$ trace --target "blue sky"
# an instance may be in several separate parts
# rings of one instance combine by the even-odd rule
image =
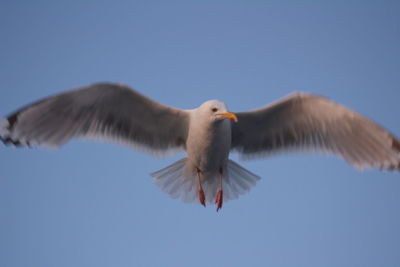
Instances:
[[[187,204],[171,199],[153,184],[148,174],[184,156],[180,155],[159,159],[121,146],[77,140],[69,143],[60,149],[18,149],[0,146],[0,266],[59,266],[300,266],[400,266],[400,178],[398,173],[373,171],[359,172],[335,157],[308,155],[285,155],[241,163],[245,167],[261,176],[262,180],[250,193],[226,204],[218,214],[213,206],[205,208],[196,204]],[[194,108],[207,99],[221,99],[233,112],[261,107],[293,91],[306,91],[323,95],[348,106],[370,118],[399,136],[400,56],[400,3],[394,1],[3,1],[0,10],[0,116],[4,116],[22,105],[51,94],[99,81],[111,81],[129,84],[144,94],[164,104],[182,108]]]

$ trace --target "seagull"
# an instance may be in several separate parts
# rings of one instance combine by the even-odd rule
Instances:
[[[164,105],[150,99],[125,85],[104,82],[90,85],[45,98],[21,108],[0,121],[0,139],[5,145],[58,147],[75,138],[99,139],[125,145],[156,155],[165,155],[172,151],[185,151],[187,156],[164,168],[151,174],[155,183],[166,193],[185,202],[198,202],[203,205],[215,202],[217,211],[221,209],[224,201],[237,198],[251,189],[261,178],[229,159],[230,152],[235,151],[244,159],[265,157],[281,152],[303,151],[322,152],[339,156],[355,167],[361,169],[378,167],[389,170],[400,170],[400,140],[377,124],[353,111],[324,97],[306,93],[293,93],[276,102],[254,110],[234,113],[229,111],[224,103],[218,100],[206,101],[197,108],[189,110],[175,108]]]

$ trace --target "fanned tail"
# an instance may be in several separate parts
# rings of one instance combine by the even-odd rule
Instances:
[[[224,175],[223,179],[224,201],[237,198],[241,195],[249,192],[252,187],[254,187],[260,178],[259,176],[249,171],[238,164],[232,160],[228,160],[226,175]]]
[[[169,195],[173,198],[180,198],[184,202],[195,202],[197,195],[196,185],[196,181],[194,174],[186,171],[186,164],[187,158],[183,158],[168,166],[164,168],[150,174],[153,178],[154,183],[159,186],[161,190]]]
[[[178,198],[185,202],[198,202],[198,193],[197,189],[198,185],[198,180],[195,172],[187,169],[186,166],[187,158],[184,158],[164,168],[150,174],[153,178],[154,183],[159,186],[161,190],[169,195],[173,198]],[[256,184],[260,177],[247,170],[231,160],[228,160],[227,167],[223,175],[223,183],[222,183],[224,192],[223,197],[224,202],[229,200],[238,198],[241,195],[248,192]],[[207,204],[214,203],[218,189],[218,173],[202,177],[202,186],[205,193]]]

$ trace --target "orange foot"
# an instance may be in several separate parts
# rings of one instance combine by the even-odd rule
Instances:
[[[223,191],[221,190],[220,189],[217,193],[215,202],[217,205],[217,210],[216,210],[218,213],[219,209],[223,208],[222,207],[223,201]]]
[[[200,187],[198,190],[198,196],[200,204],[201,204],[205,207],[206,207],[205,200],[205,194],[202,188]]]
[[[201,170],[198,168],[196,168],[196,170],[198,178],[198,194],[199,202],[205,207],[206,207],[205,200],[205,194],[202,188],[201,180],[200,173],[201,175]]]

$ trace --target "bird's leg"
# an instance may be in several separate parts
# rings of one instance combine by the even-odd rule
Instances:
[[[205,201],[205,194],[202,188],[201,180],[200,173],[201,175],[201,170],[198,168],[196,168],[196,170],[198,178],[198,195],[199,201],[204,207],[206,206]]]
[[[223,173],[222,168],[220,168],[219,173],[219,184],[218,191],[216,197],[215,203],[217,204],[217,213],[222,207],[223,202],[223,198],[222,181]]]

